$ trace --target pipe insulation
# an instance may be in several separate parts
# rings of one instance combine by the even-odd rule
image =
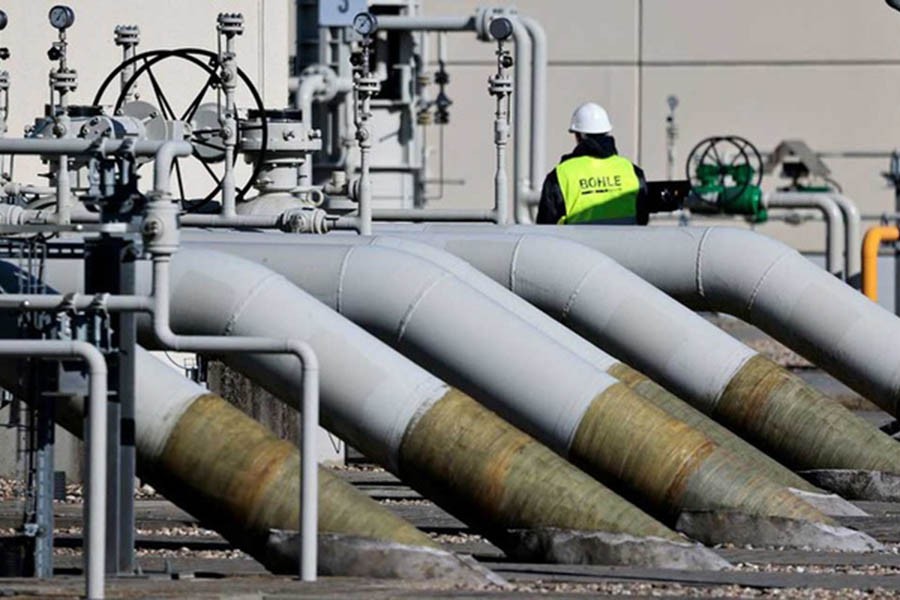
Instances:
[[[185,378],[143,349],[138,347],[136,362],[135,442],[140,475],[179,507],[200,518],[204,526],[211,528],[272,570],[284,562],[272,556],[267,544],[271,529],[297,530],[299,520],[299,453],[293,444],[280,440],[261,425],[214,394]],[[322,533],[340,534],[416,546],[436,547],[432,540],[413,526],[326,470],[319,469],[319,528]],[[82,436],[84,402],[81,397],[65,397],[56,412],[60,424],[77,436]],[[0,367],[0,376],[5,387],[16,389],[15,361],[4,361]]]
[[[261,261],[427,368],[441,375],[603,481],[621,488],[632,498],[656,512],[674,518],[684,509],[728,509],[756,515],[779,516],[817,521],[826,518],[790,492],[756,473],[755,469],[696,430],[675,419],[477,291],[449,271],[418,257],[388,248],[360,245],[308,242],[290,252],[284,247],[231,242],[222,250]]]
[[[675,418],[702,432],[718,444],[727,448],[747,462],[751,463],[757,472],[782,485],[810,492],[821,491],[801,477],[777,462],[703,413],[695,409],[647,377],[624,364],[553,319],[491,279],[468,263],[449,252],[436,248],[441,242],[436,238],[434,245],[397,237],[379,236],[370,238],[342,236],[338,238],[328,237],[315,238],[315,244],[366,245],[390,248],[413,255],[433,263],[452,274],[511,313],[522,319],[596,368],[608,373]],[[260,235],[247,233],[241,237],[257,243],[290,244],[312,240],[305,238],[296,239],[264,234]],[[225,241],[234,239],[231,234],[218,234],[185,232],[186,238],[197,241]]]
[[[679,541],[683,538],[467,397],[435,378],[276,274],[256,264],[219,253],[195,250],[178,252],[172,260],[171,315],[173,330],[184,334],[273,336],[306,341],[313,346],[321,365],[322,421],[333,431],[466,522],[476,525],[500,546],[517,543],[509,529],[558,529],[617,533]],[[226,363],[243,372],[276,396],[295,402],[300,375],[295,361],[281,355],[241,355],[223,356]],[[84,289],[78,260],[48,260],[44,280],[68,294]],[[138,285],[150,289],[149,266],[145,261],[139,268]],[[150,333],[150,319],[140,318],[143,336]],[[273,306],[290,308],[288,312],[271,310]],[[233,449],[239,455],[241,442]]]
[[[254,263],[214,252],[187,249],[176,254],[172,262],[171,312],[173,330],[185,334],[266,336],[306,341],[312,345],[321,363],[322,424],[465,521],[474,524],[499,544],[505,544],[507,530],[549,527],[577,530],[596,530],[676,540],[679,536],[469,398],[409,361],[276,274]],[[290,358],[270,355],[236,354],[222,357],[228,363],[282,399],[294,401],[300,373]]]
[[[797,469],[858,469],[897,472],[900,467],[900,449],[894,440],[771,361],[753,351],[659,291],[605,255],[581,244],[543,235],[460,233],[431,234],[411,236],[457,255],[585,337],[636,368],[787,465]],[[608,227],[603,234],[585,235],[578,226],[572,236],[596,239],[621,230],[655,233],[655,229]],[[625,234],[607,244],[625,255]],[[802,259],[829,284],[834,280],[818,268]],[[633,248],[634,257],[643,257],[644,248]],[[562,228],[529,228],[524,231],[562,230]],[[626,379],[634,377],[621,369],[616,374]],[[859,295],[837,281],[838,289]],[[669,255],[661,247],[656,256]],[[789,318],[781,326],[789,329]],[[645,388],[648,397],[655,394]]]
[[[164,363],[141,349],[137,359],[136,445],[142,474],[169,499],[199,517],[234,543],[268,566],[266,542],[272,529],[299,530],[299,452],[294,444],[279,439],[264,427],[219,397],[181,376]],[[322,533],[337,533],[419,546],[435,547],[429,537],[326,470],[319,468],[319,528]]]
[[[900,347],[894,342],[900,334],[900,320],[851,288],[829,276],[793,249],[779,242],[749,231],[726,228],[653,228],[588,226],[573,228],[547,227],[538,230],[585,244],[608,255],[623,266],[691,308],[729,313],[751,323],[816,364],[894,416],[900,415]]]

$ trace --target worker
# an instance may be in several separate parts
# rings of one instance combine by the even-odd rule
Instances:
[[[574,134],[577,145],[572,153],[562,157],[558,166],[546,176],[543,186],[537,218],[538,224],[646,224],[648,220],[647,199],[647,186],[643,171],[627,159],[618,155],[614,139],[610,134],[613,128],[606,110],[596,103],[584,103],[574,111],[569,131]]]

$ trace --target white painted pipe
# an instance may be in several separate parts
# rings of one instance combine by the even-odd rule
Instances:
[[[787,192],[777,192],[769,195],[765,198],[765,205],[770,208],[811,208],[820,211],[824,217],[826,228],[826,270],[840,279],[844,279],[847,273],[844,258],[845,251],[844,244],[847,235],[847,231],[841,210],[829,194],[819,193]]]
[[[170,327],[170,256],[153,256],[152,295],[154,305],[152,313],[153,333],[157,342],[166,349],[199,352],[248,352],[292,355],[299,360],[301,373],[301,400],[296,403],[301,410],[301,449],[300,528],[301,544],[299,572],[302,581],[315,581],[317,571],[318,471],[316,458],[317,448],[316,436],[319,419],[319,367],[316,355],[311,346],[305,341],[289,338],[249,336],[201,335],[179,335],[174,333]]]
[[[829,195],[843,213],[845,225],[845,248],[846,282],[856,289],[861,289],[861,242],[862,238],[861,227],[861,216],[855,202],[840,193],[834,193]]]
[[[567,238],[598,250],[658,288],[694,309],[729,313],[753,324],[804,356],[895,416],[900,414],[900,348],[895,342],[900,336],[900,319],[843,283],[828,275],[789,246],[753,232],[728,228],[659,228],[587,226],[569,227],[519,227],[505,228],[513,233],[535,233]],[[427,226],[419,229],[438,231],[448,228]]]
[[[84,510],[85,516],[85,549],[86,579],[85,583],[86,597],[90,600],[104,599],[105,573],[107,455],[107,366],[104,356],[97,348],[85,342],[46,340],[1,340],[0,345],[0,357],[28,357],[81,359],[86,363],[89,380],[88,404],[90,428],[87,443],[88,464],[87,481],[87,492]]]
[[[689,507],[727,507],[738,510],[780,513],[792,501],[785,497],[774,498],[785,490],[756,475],[754,485],[770,488],[739,493],[738,472],[754,470],[700,432],[675,419],[596,366],[498,303],[484,296],[452,272],[426,260],[384,246],[345,244],[339,238],[320,244],[314,237],[291,252],[283,245],[240,243],[234,237],[230,243],[210,247],[262,262],[452,384],[463,389],[514,424],[594,474],[643,497],[643,502],[666,514],[675,514]],[[641,420],[649,431],[661,432],[653,437],[654,451],[667,455],[666,465],[635,464],[626,470],[619,467],[635,460],[630,449],[611,440],[611,406],[616,405],[624,422]],[[668,489],[668,483],[680,479],[674,473],[702,473],[719,460],[730,461],[729,475],[718,474],[719,486],[684,493],[684,487]],[[683,447],[695,444],[716,450],[709,462]],[[585,431],[594,431],[605,440],[602,449],[584,440]],[[661,433],[677,430],[682,434],[672,437]],[[651,452],[644,441],[638,441],[645,453]],[[765,509],[758,504],[760,497],[767,497]],[[689,478],[698,483],[705,477],[697,475]],[[661,471],[651,477],[646,469]]]

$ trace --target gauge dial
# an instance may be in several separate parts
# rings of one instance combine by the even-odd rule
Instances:
[[[356,33],[363,36],[368,36],[375,32],[377,25],[376,18],[371,13],[365,12],[355,15],[353,22],[353,28]]]
[[[49,16],[49,23],[55,28],[59,30],[67,29],[73,25],[75,18],[74,12],[70,7],[62,5],[56,5],[50,9]]]

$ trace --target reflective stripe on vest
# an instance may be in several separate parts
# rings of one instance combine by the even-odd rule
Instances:
[[[628,159],[615,155],[607,158],[584,156],[569,159],[556,166],[556,172],[566,209],[566,216],[560,219],[559,224],[584,223],[632,218],[636,216],[636,199],[641,186],[632,164]]]

